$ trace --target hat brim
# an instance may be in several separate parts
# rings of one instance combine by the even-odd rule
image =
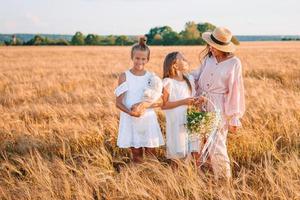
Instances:
[[[211,39],[211,34],[213,33],[209,32],[206,32],[202,33],[202,39],[206,42],[211,46],[212,46],[217,49],[223,52],[230,52],[230,53],[235,51],[236,50],[236,46],[231,42],[228,44],[224,45],[220,45],[216,43]]]

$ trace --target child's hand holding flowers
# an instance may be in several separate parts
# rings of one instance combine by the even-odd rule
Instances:
[[[198,96],[200,97],[196,97],[196,99],[194,103],[194,106],[200,107],[207,102],[207,99],[203,96]]]
[[[196,99],[193,97],[188,97],[190,98],[183,99],[183,104],[186,105],[193,105],[194,104]]]

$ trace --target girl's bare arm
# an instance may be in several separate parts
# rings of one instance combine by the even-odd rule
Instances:
[[[132,116],[138,117],[142,114],[138,111],[134,112],[129,109],[123,104],[123,100],[125,96],[125,93],[122,94],[116,97],[116,107],[122,111]],[[122,73],[119,78],[118,85],[120,85],[126,81],[126,78],[125,73]]]
[[[163,109],[170,109],[175,108],[179,106],[186,105],[192,105],[194,103],[195,99],[192,97],[176,101],[170,102],[169,99],[169,94],[168,92],[164,87],[163,92],[162,98],[163,102],[163,105],[160,107]]]

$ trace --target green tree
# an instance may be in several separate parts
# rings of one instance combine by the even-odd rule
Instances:
[[[35,35],[34,38],[33,38],[26,43],[26,45],[40,45],[44,44],[44,38],[43,37],[39,35]]]
[[[40,45],[56,45],[55,41],[56,42],[57,41],[48,38],[46,37],[45,37]]]
[[[85,44],[88,45],[101,45],[101,43],[103,39],[101,36],[93,34],[88,34],[85,39]]]
[[[24,44],[24,43],[21,39],[17,38],[16,39],[15,44],[13,40],[9,41],[5,41],[5,46],[6,45],[10,46],[11,45],[19,46]],[[0,41],[0,46],[3,45],[4,45],[4,43],[2,43],[2,45]]]
[[[56,41],[55,44],[56,45],[63,45],[66,46],[71,44],[67,41],[68,40],[63,39],[60,39]]]
[[[168,26],[164,26],[160,27],[156,27],[151,29],[150,30],[148,34],[146,34],[146,36],[148,40],[148,44],[153,44],[154,36],[158,34],[159,35],[163,38],[164,38],[164,35],[170,32],[173,32],[172,28]]]
[[[206,22],[204,23],[199,23],[197,24],[197,28],[202,35],[203,32],[212,31],[216,28],[216,26],[210,23]]]
[[[72,45],[84,45],[85,43],[84,39],[85,41],[85,39],[84,35],[80,32],[76,32],[74,36],[72,37],[71,42]]]
[[[186,44],[190,45],[201,44],[201,42],[200,31],[199,31],[196,23],[194,22],[187,22],[185,26],[185,30],[180,33],[182,37],[183,42]]]
[[[115,36],[111,35],[110,35],[106,37],[105,37],[103,41],[103,44],[106,45],[115,45],[116,40]]]
[[[170,32],[166,32],[163,36],[163,45],[174,45],[179,44],[180,36],[177,32],[173,31],[168,31]]]
[[[128,37],[123,35],[119,36],[116,38],[115,44],[117,45],[121,45],[121,46],[130,44],[131,43]]]
[[[100,41],[100,39],[99,41],[97,35],[92,34],[88,34],[85,39],[86,40],[84,40],[86,45],[98,45]]]
[[[159,34],[155,34],[154,39],[153,37],[152,44],[155,45],[162,45],[163,43],[163,37]]]

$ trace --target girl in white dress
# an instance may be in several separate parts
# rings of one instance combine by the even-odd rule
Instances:
[[[164,143],[161,131],[156,114],[153,108],[161,105],[158,103],[154,103],[142,102],[144,89],[146,88],[149,79],[151,75],[148,71],[145,70],[145,66],[148,62],[150,57],[150,50],[146,44],[146,37],[140,38],[139,43],[133,46],[131,52],[131,58],[133,62],[133,67],[120,75],[118,86],[115,91],[116,97],[116,106],[121,110],[120,117],[119,130],[117,144],[120,148],[130,148],[132,153],[133,162],[138,163],[143,161],[143,149],[145,149],[145,154],[155,156],[155,148],[165,144]]]
[[[192,76],[187,77],[184,72],[188,70],[188,64],[182,54],[178,52],[172,52],[166,56],[164,63],[163,96],[163,104],[162,109],[166,110],[165,111],[166,117],[166,145],[167,153],[166,157],[170,159],[177,159],[184,158],[191,153],[193,157],[197,159],[199,155],[200,147],[200,143],[199,138],[189,138],[187,130],[185,126],[186,122],[186,117],[188,105],[201,102],[203,99],[198,98],[194,97],[195,93],[194,80]]]

